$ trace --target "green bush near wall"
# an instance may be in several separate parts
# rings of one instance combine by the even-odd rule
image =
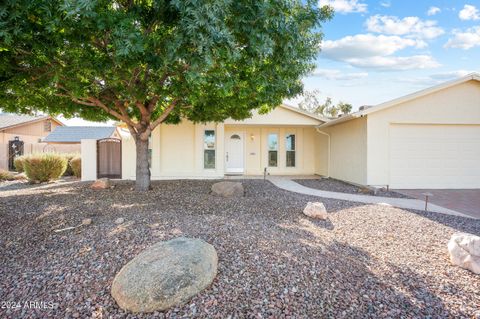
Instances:
[[[24,172],[24,162],[25,156],[19,156],[14,159],[14,165],[17,172],[20,173]]]
[[[73,157],[69,162],[69,165],[75,177],[80,178],[81,176],[81,157],[79,156],[75,156],[77,157]]]
[[[9,181],[14,179],[14,175],[6,170],[0,169],[0,181]]]
[[[66,157],[62,154],[52,153],[39,153],[25,156],[23,163],[23,168],[25,173],[27,177],[30,182],[47,182],[55,180],[59,178],[64,174],[66,170],[68,165],[68,161]]]

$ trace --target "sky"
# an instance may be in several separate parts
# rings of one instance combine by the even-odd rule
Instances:
[[[334,102],[342,101],[353,104],[354,110],[363,105],[374,105],[474,72],[480,72],[480,0],[438,0],[434,1],[424,0],[319,0],[319,5],[331,5],[336,11],[333,19],[323,24],[324,39],[322,45],[322,50],[316,61],[317,67],[313,74],[303,80],[306,91],[319,90],[322,98],[331,97]],[[300,99],[286,100],[287,104],[295,106]]]

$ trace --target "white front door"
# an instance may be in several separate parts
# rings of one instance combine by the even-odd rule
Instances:
[[[225,153],[226,173],[244,173],[244,136],[243,132],[227,132],[225,135]]]

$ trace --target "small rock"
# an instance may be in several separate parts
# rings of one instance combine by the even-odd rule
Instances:
[[[107,189],[112,187],[110,179],[106,178],[102,178],[97,180],[89,187],[92,189]]]
[[[303,213],[307,216],[312,218],[321,219],[325,220],[328,217],[326,209],[323,203],[319,202],[308,202],[306,207],[304,208]]]
[[[117,218],[115,221],[115,224],[120,224],[124,223],[125,219],[120,217],[121,218]]]
[[[214,195],[225,197],[243,197],[244,195],[244,189],[242,183],[238,182],[232,182],[222,181],[224,182],[219,182],[212,185],[211,190]]]
[[[87,218],[82,220],[82,225],[88,225],[92,224],[92,220],[91,218]]]
[[[450,259],[452,263],[463,268],[471,271],[476,274],[480,274],[480,237],[471,234],[463,233],[456,233],[452,235],[452,236],[448,244],[448,250],[450,254]]]

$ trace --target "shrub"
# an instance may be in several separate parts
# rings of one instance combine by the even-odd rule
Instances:
[[[25,156],[19,156],[14,159],[14,165],[17,172],[20,173],[24,172],[24,162]]]
[[[74,157],[70,160],[69,165],[75,177],[80,178],[81,176],[81,157],[79,156],[75,156],[77,157]]]
[[[0,181],[9,181],[14,179],[14,175],[6,170],[0,169]]]
[[[80,155],[76,153],[63,153],[65,154],[61,154],[66,158],[68,164],[71,160],[76,157],[79,157]],[[72,172],[72,167],[69,165],[67,165],[67,168],[64,173],[63,176],[70,176],[75,175],[73,171]]]
[[[68,165],[66,157],[61,154],[53,153],[42,153],[38,154],[33,154],[26,156],[23,165],[25,173],[27,177],[30,182],[46,182],[58,179],[63,175]]]

